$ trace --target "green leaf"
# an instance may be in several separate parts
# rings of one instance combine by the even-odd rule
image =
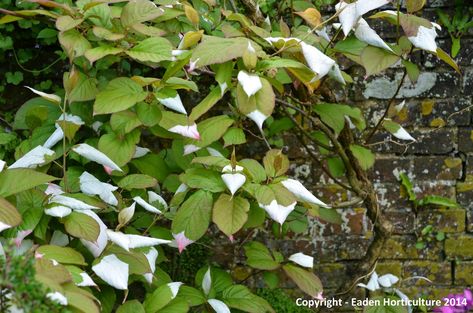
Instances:
[[[345,175],[346,169],[344,164],[340,157],[329,157],[327,160],[327,162],[328,168],[331,174],[335,177],[340,177]]]
[[[127,251],[120,247],[116,245],[108,245],[106,249],[102,254],[102,256],[111,255],[109,254],[114,254],[122,261],[129,265],[129,273],[131,274],[142,275],[146,273],[150,273],[152,272],[148,261],[146,257],[142,252],[130,250],[131,251]],[[97,263],[101,260],[96,260]]]
[[[318,294],[322,292],[323,290],[322,284],[319,278],[312,272],[291,264],[283,265],[283,269],[289,278],[294,281],[299,288],[304,292],[311,296],[311,297],[316,298]]]
[[[85,57],[89,60],[90,63],[93,63],[98,60],[108,55],[115,55],[120,53],[124,51],[123,48],[120,48],[107,45],[102,45],[104,46],[99,46],[88,50],[84,52]]]
[[[426,0],[407,0],[406,3],[407,10],[410,14],[411,13],[418,11],[422,9],[426,2]]]
[[[145,310],[142,304],[137,300],[132,300],[126,302],[119,307],[118,308],[116,312],[117,313],[145,313]]]
[[[372,151],[368,149],[361,146],[352,144],[351,146],[350,144],[350,149],[353,154],[358,161],[362,169],[366,170],[370,168],[374,165],[375,160],[375,156],[372,152]]]
[[[179,295],[188,302],[189,306],[196,306],[204,304],[206,302],[206,298],[204,294],[201,291],[191,287],[187,286],[181,286],[179,290]]]
[[[136,113],[127,110],[126,111],[117,112],[111,115],[110,121],[110,125],[114,131],[122,134],[126,134],[130,132],[137,127],[141,126],[142,124]]]
[[[83,19],[73,19],[71,16],[67,15],[62,15],[64,16],[59,16],[56,21],[55,25],[57,29],[63,32],[71,29],[74,28],[79,25],[83,22]]]
[[[79,130],[80,126],[80,125],[64,120],[57,120],[56,122],[61,128],[66,138],[70,141],[72,141],[75,136],[76,132]]]
[[[240,84],[237,85],[236,95],[238,108],[242,114],[247,115],[251,113],[256,110],[260,111],[262,113],[266,116],[270,116],[274,110],[275,100],[275,95],[272,86],[266,79],[259,77],[262,84],[262,88],[254,95],[250,97],[247,95]]]
[[[391,53],[384,49],[372,46],[366,46],[361,54],[361,63],[364,67],[366,71],[366,75],[368,76],[372,75],[377,74],[388,68],[394,64],[399,61],[400,57]]]
[[[152,2],[147,0],[136,0],[127,3],[123,8],[121,12],[120,20],[122,24],[125,28],[133,25],[139,23],[155,19],[157,17],[164,13]]]
[[[15,115],[13,126],[14,129],[28,129],[30,128],[27,122],[27,117],[29,113],[34,111],[38,112],[38,108],[43,112],[45,112],[45,116],[44,120],[52,120],[60,116],[61,112],[59,106],[41,97],[37,97],[27,101],[19,108]]]
[[[186,300],[179,297],[174,299],[167,305],[162,309],[158,312],[161,313],[185,313],[189,311],[189,306],[186,301]]]
[[[29,189],[31,190],[24,191],[16,195],[16,206],[23,220],[18,229],[25,230],[36,230],[37,225],[39,224],[44,212],[43,207],[43,203],[45,199],[45,194],[38,189]]]
[[[245,286],[241,285],[234,285],[224,290],[223,295],[222,293],[223,300],[229,307],[240,310],[245,312],[254,313],[259,313],[274,312],[274,311],[266,300],[251,293],[249,289]]]
[[[100,227],[95,219],[85,214],[73,211],[72,213],[64,218],[64,226],[67,233],[74,237],[83,239],[89,241],[94,242],[98,239],[100,232]]]
[[[106,134],[101,137],[98,143],[98,149],[108,156],[119,166],[123,166],[129,162],[132,158],[135,152],[136,148],[137,139],[140,134],[139,132],[133,132],[123,136],[118,136],[115,134]]]
[[[254,228],[262,226],[266,218],[266,213],[258,204],[254,202],[250,204],[250,209],[249,209],[247,222],[245,223],[244,228]]]
[[[170,77],[170,78],[166,80],[166,87],[172,88],[175,89],[184,89],[188,91],[191,90],[195,92],[199,92],[197,84],[193,81],[176,77]]]
[[[68,56],[71,60],[77,57],[84,55],[85,51],[91,48],[91,44],[78,30],[74,29],[69,30],[64,32],[60,32],[58,37],[61,44],[66,52]]]
[[[94,114],[105,114],[117,112],[125,110],[131,107],[137,103],[145,99],[147,95],[143,90],[141,86],[130,78],[121,77],[113,80],[107,85],[105,89],[98,93],[94,105]]]
[[[340,225],[341,223],[342,225],[342,219],[340,213],[337,212],[337,210],[324,208],[323,207],[320,207],[316,208],[310,208],[308,211],[309,215],[316,217],[324,221],[331,223]]]
[[[5,199],[1,197],[0,198],[0,223],[7,225],[11,227],[14,227],[18,225],[22,222],[22,218],[17,209],[9,202]]]
[[[405,67],[409,78],[412,83],[415,83],[417,80],[419,76],[420,72],[419,67],[415,64],[411,62],[406,60],[402,60],[402,63]]]
[[[84,258],[80,253],[73,249],[69,247],[62,247],[54,245],[43,245],[38,248],[35,252],[42,254],[45,258],[54,260],[60,263],[68,264],[83,265],[87,265]]]
[[[231,128],[227,130],[227,132],[223,135],[224,143],[224,147],[225,147],[232,145],[237,145],[246,143],[246,137],[244,131],[240,128]]]
[[[232,235],[241,229],[246,222],[248,217],[248,213],[250,205],[248,201],[244,198],[238,196],[234,197],[227,194],[221,194],[217,201],[214,203],[213,212],[213,222],[217,225],[220,230],[228,236]]]
[[[147,313],[161,312],[159,311],[163,308],[173,299],[173,295],[170,288],[167,284],[165,284],[160,286],[151,294],[147,296],[144,302],[144,307]]]
[[[90,293],[72,284],[69,284],[64,287],[64,294],[68,301],[68,305],[74,308],[81,310],[82,312],[93,313],[101,313],[100,306],[97,299]]]
[[[265,168],[257,161],[253,159],[244,159],[237,162],[245,169],[244,171],[249,174],[249,176],[254,183],[259,183],[266,180],[267,177],[266,174]]]
[[[460,42],[461,42],[460,38],[458,38],[452,37],[451,55],[454,59],[458,54],[460,50],[461,46]]]
[[[230,164],[230,160],[227,159],[223,157],[217,156],[205,156],[203,157],[197,157],[193,158],[192,163],[200,164],[208,166],[215,166],[221,168],[225,167],[226,165]]]
[[[54,180],[57,180],[58,178],[30,169],[17,168],[19,169],[7,169],[0,172],[0,197],[7,197],[25,190],[27,190]]]
[[[246,38],[241,37],[235,38],[226,38],[204,35],[201,42],[194,50],[192,56],[192,60],[197,61],[196,66],[201,67],[209,65],[223,63],[238,58],[242,57],[248,46],[249,40]],[[261,47],[252,41],[251,43],[257,53],[261,51]],[[225,51],[225,54],[220,52]]]
[[[459,207],[459,205],[454,201],[448,198],[443,197],[434,195],[430,195],[432,196],[428,196],[424,197],[418,201],[417,205],[419,206],[423,206],[431,204],[440,206],[451,207]]]
[[[224,135],[227,130],[235,121],[226,115],[220,115],[218,116],[210,117],[197,125],[198,130],[200,135],[200,140],[185,139],[185,145],[190,143],[198,147],[205,147],[220,139]]]
[[[69,88],[73,89],[69,91],[68,98],[69,102],[78,102],[87,101],[95,99],[95,97],[98,91],[96,86],[97,82],[96,78],[86,76],[85,74],[79,72],[75,72],[79,74],[73,78],[78,80]],[[65,84],[66,86],[66,79]],[[67,91],[67,86],[66,89]]]
[[[136,113],[138,117],[143,124],[144,125],[148,127],[151,127],[159,123],[160,120],[162,115],[161,111],[156,103],[150,103],[150,104],[143,102],[139,102],[136,106]]]
[[[274,270],[280,267],[280,264],[274,258],[266,246],[258,242],[252,241],[244,246],[246,256],[248,265],[256,269],[267,270]]]
[[[142,174],[131,174],[126,176],[117,183],[117,184],[120,188],[128,190],[135,189],[143,189],[152,187],[156,186],[157,182],[158,181],[154,178],[150,176]]]
[[[214,87],[208,95],[198,104],[193,108],[191,114],[189,115],[189,119],[194,121],[196,120],[206,113],[221,99],[222,95],[220,87]]]
[[[413,201],[417,199],[416,195],[414,191],[414,188],[412,183],[408,177],[405,173],[400,173],[399,178],[400,176],[401,183],[408,195],[408,199],[411,201]]]
[[[281,150],[271,149],[266,154],[263,159],[263,162],[266,173],[269,177],[275,177],[280,176],[285,174],[289,168],[289,161],[286,155],[283,154]]]
[[[200,190],[193,194],[181,205],[176,214],[172,223],[172,232],[177,234],[184,231],[186,237],[192,240],[196,240],[202,237],[206,232],[210,222],[213,200],[211,192]]]
[[[363,130],[366,126],[361,110],[358,108],[345,105],[329,103],[320,103],[314,106],[315,112],[320,116],[321,120],[331,128],[338,134],[342,131],[345,125],[346,121],[345,116],[348,116],[352,122],[359,130]]]
[[[96,26],[95,27],[94,25],[93,30],[94,35],[100,38],[110,41],[116,41],[121,39],[125,37],[125,35],[120,33],[114,33],[107,29],[102,27]]]
[[[336,43],[334,49],[335,51],[340,52],[346,54],[354,55],[358,56],[362,54],[363,50],[368,46],[368,44],[362,41],[361,41],[354,36],[349,36],[343,40]]]
[[[438,58],[446,63],[451,66],[454,70],[460,74],[461,74],[461,72],[458,66],[454,60],[444,51],[440,48],[437,48],[437,56]]]
[[[192,168],[183,173],[180,177],[181,181],[187,185],[191,188],[201,189],[209,191],[214,193],[226,191],[226,187],[220,176],[218,172],[202,168]]]
[[[134,159],[130,162],[142,173],[145,173],[155,178],[159,181],[163,182],[169,174],[169,169],[165,162],[161,156],[154,154],[150,153],[138,159]]]
[[[168,40],[161,37],[152,37],[144,40],[140,42],[130,50],[126,51],[126,54],[135,59],[139,61],[146,62],[150,62],[157,63],[166,60],[171,60],[172,56],[172,45]]]

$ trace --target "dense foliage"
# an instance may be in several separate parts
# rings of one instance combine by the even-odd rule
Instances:
[[[422,9],[423,1],[407,1],[407,12],[388,0],[339,2],[332,17],[323,18],[311,1],[301,1],[274,3],[268,0],[260,9],[253,1],[195,0],[187,2],[168,0],[53,1],[36,0],[2,9],[3,50],[13,45],[10,34],[17,26],[28,29],[40,40],[43,69],[62,78],[62,86],[52,92],[52,81],[39,81],[26,89],[36,96],[21,106],[10,123],[4,115],[9,131],[0,134],[4,162],[0,160],[0,230],[4,239],[15,239],[14,253],[34,251],[34,277],[48,289],[48,297],[72,312],[229,312],[279,312],[268,291],[255,294],[244,284],[262,276],[266,285],[275,289],[288,278],[310,297],[323,299],[323,286],[313,270],[313,258],[300,252],[288,256],[251,238],[254,231],[267,231],[277,238],[306,230],[308,216],[337,223],[339,214],[331,208],[344,205],[322,202],[298,181],[287,176],[290,164],[282,149],[281,131],[294,130],[317,148],[317,160],[336,184],[353,191],[358,202],[365,201],[370,217],[383,221],[372,198],[372,188],[364,174],[375,162],[368,142],[381,127],[398,140],[415,140],[405,129],[390,119],[396,112],[394,94],[385,115],[374,123],[366,120],[362,109],[347,104],[332,92],[358,79],[341,70],[342,59],[362,64],[367,75],[375,75],[394,65],[403,66],[407,77],[415,83],[420,70],[409,57],[420,49],[438,56],[457,70],[455,62],[435,44],[437,25],[415,14]],[[230,264],[214,264],[209,255],[222,250],[236,258],[245,254],[246,275],[237,279],[228,272]],[[388,44],[368,25],[370,20],[383,20],[397,28],[398,40]],[[20,64],[39,57],[27,50],[13,50],[11,56]],[[24,80],[22,72],[7,72],[6,82],[18,85]],[[380,277],[382,287],[391,287],[398,281],[387,275]],[[388,289],[389,296],[404,296],[398,289]],[[30,304],[15,302],[14,306],[27,311]],[[374,231],[382,233],[390,228],[381,223]],[[265,150],[262,158],[251,154],[251,150]],[[186,255],[188,246],[197,247],[193,256]],[[370,12],[388,4],[393,10]],[[444,200],[426,199],[419,206]],[[56,39],[64,50],[55,52]],[[326,5],[332,1],[318,1],[316,5]],[[369,21],[361,17],[372,12]]]

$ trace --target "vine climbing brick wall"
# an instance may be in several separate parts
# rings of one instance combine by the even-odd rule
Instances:
[[[462,48],[456,60],[461,67],[462,75],[458,75],[447,65],[424,53],[415,56],[422,65],[421,73],[415,85],[406,80],[401,89],[396,104],[406,100],[405,106],[395,119],[404,126],[417,141],[407,146],[398,145],[389,141],[391,137],[382,131],[372,140],[377,156],[376,164],[370,174],[378,192],[380,206],[395,227],[394,235],[388,241],[377,266],[377,273],[391,273],[400,277],[425,276],[434,283],[412,280],[403,283],[403,289],[409,295],[414,297],[425,295],[431,299],[437,299],[449,293],[462,291],[466,287],[473,285],[473,124],[472,120],[473,72],[473,39],[470,33],[462,38]],[[339,209],[343,221],[341,225],[328,224],[313,219],[308,232],[282,244],[281,248],[296,252],[301,250],[314,256],[318,264],[316,271],[321,278],[329,294],[346,279],[346,274],[356,270],[356,260],[363,258],[373,235],[372,226],[362,207]],[[349,95],[353,104],[367,109],[372,121],[377,121],[382,115],[402,76],[402,68],[392,68],[385,74],[356,81]],[[297,140],[289,135],[286,142],[295,144],[288,147],[289,154],[295,163],[291,172],[325,200],[347,200],[352,196],[335,185],[330,185],[330,179],[319,170],[317,164],[309,162],[310,158],[304,149],[296,144]],[[398,179],[401,172],[405,172],[414,184],[415,191],[420,197],[433,194],[451,198],[459,203],[460,208],[422,207],[415,211],[402,193]],[[436,8],[452,12],[453,1],[439,1],[429,1],[423,14],[433,20],[437,20]],[[434,232],[444,232],[445,238],[441,240],[423,238],[424,247],[416,247],[421,230],[431,224]],[[443,29],[439,35],[439,46],[446,51],[450,51],[450,40],[447,32]],[[395,29],[379,23],[376,27],[382,36],[395,37]],[[352,66],[344,70],[352,73],[363,69]],[[363,295],[363,290],[355,287],[356,296]]]

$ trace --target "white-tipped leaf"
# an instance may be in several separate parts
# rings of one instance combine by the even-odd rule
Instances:
[[[170,288],[172,295],[172,299],[174,299],[177,295],[182,284],[184,283],[180,282],[171,282],[173,283],[169,283],[166,285]]]
[[[146,210],[152,213],[158,214],[162,213],[161,211],[147,202],[142,198],[139,196],[137,196],[133,198],[133,200]]]
[[[384,41],[376,32],[377,31],[373,30],[363,18],[360,18],[356,27],[355,31],[355,35],[359,40],[367,43],[373,46],[388,50],[389,51],[394,53],[394,52]]]
[[[329,206],[317,198],[308,190],[297,180],[293,179],[287,179],[283,181],[280,183],[300,200],[306,202],[312,203],[320,206],[328,208]]]
[[[165,98],[157,98],[159,102],[161,102],[164,106],[180,113],[188,115],[187,114],[187,112],[183,105],[183,104],[180,97],[178,93],[175,93],[177,94],[173,97]]]
[[[246,116],[256,123],[259,129],[262,130],[263,125],[264,121],[269,117],[265,115],[260,111],[258,110],[255,110],[251,112]]]
[[[334,60],[327,56],[322,52],[318,49],[302,41],[301,44],[302,52],[307,63],[311,70],[317,74],[317,79],[321,78],[328,74],[329,72],[336,63]]]
[[[432,27],[429,28],[422,25],[419,25],[417,32],[415,36],[409,36],[408,38],[411,43],[416,47],[430,52],[436,53],[437,49],[437,45],[435,40],[437,36],[436,28],[441,27],[436,24],[432,23]]]
[[[117,289],[126,290],[128,287],[129,265],[117,258],[117,256],[113,254],[104,257],[95,265],[91,267],[94,273],[104,281],[111,286]]]
[[[258,75],[250,74],[244,71],[240,71],[238,74],[237,78],[239,83],[242,87],[248,97],[250,97],[255,94],[262,88],[262,84],[259,76]]]
[[[72,213],[72,209],[68,207],[60,205],[56,205],[50,208],[46,209],[45,209],[44,213],[47,215],[55,217],[62,218]]]
[[[295,202],[287,206],[285,206],[278,204],[276,200],[272,200],[270,204],[266,205],[259,202],[259,206],[265,210],[271,218],[272,219],[282,225],[285,221],[286,220],[288,215],[295,209],[295,206],[297,202]]]
[[[153,279],[154,273],[156,269],[156,261],[159,254],[157,250],[153,247],[150,247],[148,251],[145,253],[144,253],[146,258],[147,258],[151,271],[152,272],[148,273],[143,274],[143,275],[148,283],[151,284]]]
[[[365,288],[371,291],[375,291],[381,288],[380,287],[378,280],[378,274],[375,272],[373,272],[368,283],[368,284],[359,283],[357,286]]]
[[[388,288],[392,287],[395,284],[399,281],[399,278],[394,275],[390,274],[387,274],[380,276],[378,279],[379,284],[383,287]]]
[[[237,190],[244,184],[246,180],[246,176],[242,174],[238,173],[228,174],[227,172],[226,174],[222,174],[221,177],[227,187],[233,196]]]
[[[119,212],[118,219],[120,224],[123,225],[127,224],[130,221],[134,214],[135,210],[136,202],[133,202],[130,206],[123,209]]]
[[[78,286],[83,287],[92,286],[96,286],[96,284],[89,275],[85,272],[81,272],[79,275],[81,276],[82,280],[81,282],[76,284]]]
[[[99,257],[107,245],[108,239],[107,232],[106,234],[107,227],[96,213],[90,210],[85,210],[81,211],[77,211],[80,213],[85,214],[93,218],[99,225],[99,235],[96,241],[94,242],[81,239],[80,240],[84,246],[88,249],[95,258]]]
[[[57,291],[53,292],[51,292],[46,294],[46,298],[50,299],[50,300],[63,306],[67,306],[68,305],[68,301],[66,297],[61,293]]]
[[[43,145],[46,148],[51,148],[64,138],[64,133],[62,129],[63,128],[58,127],[60,128],[56,128],[55,130],[51,135],[46,141]]]
[[[127,235],[127,236],[129,240],[129,247],[132,248],[148,247],[163,244],[169,244],[173,241],[169,240],[161,239],[157,238],[153,238],[145,236],[130,234]]]
[[[9,166],[9,169],[20,168],[35,168],[42,165],[46,162],[46,156],[54,156],[54,151],[39,145],[28,152],[15,162]]]
[[[165,200],[161,196],[156,193],[152,191],[148,191],[148,198],[150,203],[158,202],[165,210],[168,208],[168,205]]]
[[[87,144],[83,143],[79,144],[72,148],[73,151],[85,158],[91,161],[93,161],[104,166],[106,166],[114,170],[122,172],[121,168],[102,152]]]
[[[119,246],[127,251],[129,251],[130,240],[128,236],[125,234],[121,232],[116,232],[112,230],[108,229],[106,231],[108,238],[108,240],[112,241],[113,243]]]
[[[207,295],[208,295],[210,291],[212,281],[211,280],[211,274],[210,267],[209,267],[204,276],[202,282],[202,288],[206,296]]]
[[[231,313],[231,312],[227,305],[223,302],[219,300],[215,299],[209,299],[208,302],[213,309],[216,313]]]
[[[200,140],[200,135],[197,128],[197,126],[195,123],[191,125],[176,125],[168,129],[168,131],[182,135],[182,136],[198,140]]]
[[[88,204],[80,200],[60,194],[59,195],[55,195],[53,196],[49,199],[49,203],[57,203],[75,210],[86,210],[99,209],[99,208]]]
[[[150,149],[142,147],[136,146],[136,148],[135,152],[133,156],[133,158],[139,158],[144,156],[150,152]]]
[[[29,89],[34,93],[38,95],[43,98],[56,103],[59,104],[63,101],[62,100],[61,97],[57,96],[57,95],[45,93],[37,90],[28,86],[24,86]]]
[[[105,202],[110,205],[115,206],[119,203],[113,192],[119,188],[110,184],[99,181],[96,177],[85,171],[81,175],[79,178],[80,184],[80,188],[82,192],[88,195],[97,195]]]
[[[312,256],[306,255],[300,252],[294,254],[289,257],[289,260],[303,267],[309,268],[313,268],[314,259]]]
[[[355,26],[360,17],[370,11],[378,8],[389,3],[391,0],[358,0],[348,4],[347,2],[341,1],[335,6],[336,9],[339,14],[338,16],[341,24],[344,35],[347,36],[350,32]]]

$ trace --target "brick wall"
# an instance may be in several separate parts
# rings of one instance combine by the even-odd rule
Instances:
[[[470,34],[462,38],[462,49],[456,60],[462,68],[463,76],[458,75],[445,64],[428,54],[419,53],[414,57],[422,66],[422,72],[416,85],[405,82],[399,96],[399,102],[405,99],[407,103],[396,119],[418,140],[406,147],[387,142],[373,147],[377,154],[377,160],[371,175],[377,189],[381,207],[395,226],[395,233],[386,246],[377,268],[378,274],[391,273],[401,277],[424,276],[431,280],[433,284],[412,280],[404,283],[403,289],[411,296],[427,295],[431,299],[436,299],[449,293],[460,291],[473,284],[473,127],[471,110],[473,90],[473,40]],[[372,227],[363,207],[339,210],[343,221],[341,225],[327,224],[313,219],[308,232],[280,245],[291,252],[301,250],[313,255],[318,265],[316,271],[322,280],[329,293],[340,285],[349,273],[356,270],[356,260],[363,257],[372,238]],[[349,97],[354,104],[366,108],[372,122],[380,118],[402,75],[400,68],[392,68],[385,74],[355,81]],[[350,199],[350,193],[330,184],[330,179],[321,172],[301,147],[291,146],[288,151],[295,164],[292,169],[295,176],[305,182],[317,194],[328,200]],[[416,213],[401,194],[398,178],[399,172],[405,172],[414,183],[416,192],[420,195],[436,194],[456,200],[462,208],[422,207]],[[416,248],[417,236],[426,225],[432,225],[434,230],[444,232],[446,236],[445,240],[438,241],[434,239],[421,249]],[[434,9],[452,10],[452,1],[429,0],[423,15],[432,20],[438,19]],[[450,51],[450,41],[446,32],[441,31],[438,44],[446,51]],[[392,38],[395,32],[385,24],[379,23],[376,27],[385,37]],[[380,142],[390,139],[382,130],[372,142]],[[352,66],[348,71],[354,73],[364,70]],[[294,138],[288,138],[287,142],[295,142]],[[355,292],[359,295],[362,291],[358,288]]]

